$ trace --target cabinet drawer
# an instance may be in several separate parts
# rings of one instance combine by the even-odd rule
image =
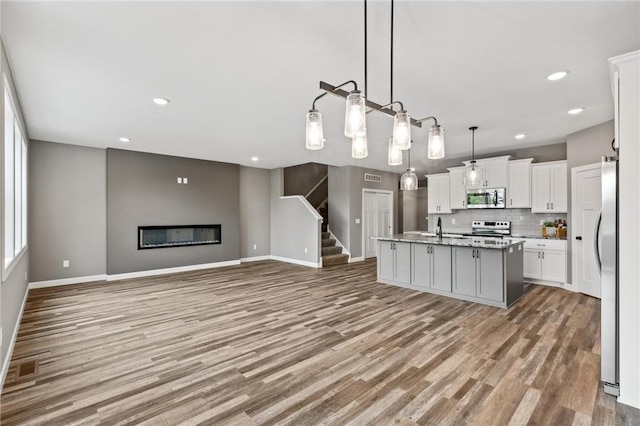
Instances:
[[[566,250],[566,240],[539,239],[525,239],[524,246],[525,249],[546,250]]]

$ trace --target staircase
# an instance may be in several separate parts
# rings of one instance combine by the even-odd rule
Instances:
[[[336,245],[336,239],[332,238],[328,230],[328,166],[314,163],[309,163],[301,165],[295,166],[284,169],[284,195],[303,195],[307,200],[319,213],[323,218],[321,239],[322,261],[323,267],[347,264],[349,259],[349,255],[342,252],[342,247]]]
[[[323,219],[322,228],[322,263],[323,267],[348,264],[349,256],[350,255],[342,253],[342,247],[336,245],[336,240],[332,238],[330,233],[328,231],[328,206],[326,202],[318,208],[318,212],[322,215]]]

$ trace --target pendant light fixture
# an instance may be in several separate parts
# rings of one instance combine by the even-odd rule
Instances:
[[[348,137],[362,136],[366,135],[366,121],[365,98],[361,91],[356,89],[349,94],[346,100],[345,123],[344,135]]]
[[[367,112],[377,111],[394,118],[393,130],[388,149],[388,165],[402,165],[402,150],[411,149],[411,126],[422,127],[421,120],[414,120],[404,108],[402,102],[393,100],[393,50],[394,0],[391,0],[391,95],[390,104],[381,105],[366,98],[367,93],[367,0],[364,0],[364,76],[365,86],[363,92],[359,91],[356,82],[351,80],[337,86],[320,81],[320,89],[324,92],[315,99],[306,117],[306,148],[310,150],[318,150],[324,148],[323,125],[322,115],[315,107],[315,102],[327,94],[338,96],[346,100],[344,131],[345,136],[352,139],[352,157],[357,159],[366,158],[368,154],[367,143],[366,116]],[[444,131],[438,124],[435,117],[427,117],[435,121],[435,125],[429,129],[429,138],[428,159],[444,158]],[[353,90],[348,92],[341,88],[348,84],[353,84]],[[391,105],[398,104],[400,108],[396,112]]]
[[[402,155],[403,151],[397,148],[393,144],[393,138],[389,138],[388,155],[388,165],[393,166],[397,166],[402,165],[403,160]]]
[[[367,134],[359,136],[354,136],[352,139],[352,158],[357,159],[363,159],[368,156],[367,139]]]
[[[408,151],[408,168],[406,172],[401,176],[400,183],[400,189],[404,191],[410,191],[418,189],[418,182],[417,175],[413,171],[411,167],[410,158],[410,148]]]
[[[465,176],[464,180],[466,186],[473,186],[478,185],[482,183],[482,179],[481,172],[476,165],[475,157],[474,153],[475,137],[475,132],[478,128],[477,126],[473,126],[468,129],[472,131],[472,158],[467,167],[465,171]]]

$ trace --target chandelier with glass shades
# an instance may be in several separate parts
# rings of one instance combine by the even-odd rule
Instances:
[[[367,68],[367,0],[364,4],[365,54],[365,89],[364,93],[358,89],[357,83],[353,80],[348,81],[337,86],[321,81],[319,86],[323,93],[316,97],[306,117],[306,148],[310,150],[318,150],[324,147],[322,115],[316,108],[316,102],[327,94],[331,94],[342,98],[346,100],[344,135],[352,140],[352,158],[361,159],[368,157],[367,140],[366,117],[368,112],[377,111],[394,118],[392,136],[389,140],[388,155],[388,164],[392,166],[401,165],[403,160],[403,151],[410,149],[412,141],[411,134],[411,126],[422,128],[422,123],[428,120],[433,120],[434,124],[428,130],[428,159],[440,159],[445,157],[444,130],[438,123],[437,119],[432,116],[419,119],[412,119],[401,101],[393,101],[393,0],[391,4],[391,102],[383,106],[366,98]],[[344,86],[352,86],[350,91],[343,90]],[[413,189],[413,185],[408,185],[408,189]]]

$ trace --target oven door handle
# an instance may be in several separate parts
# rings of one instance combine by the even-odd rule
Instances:
[[[498,191],[496,190],[494,190],[493,195],[493,202],[494,206],[497,206],[498,204]]]

